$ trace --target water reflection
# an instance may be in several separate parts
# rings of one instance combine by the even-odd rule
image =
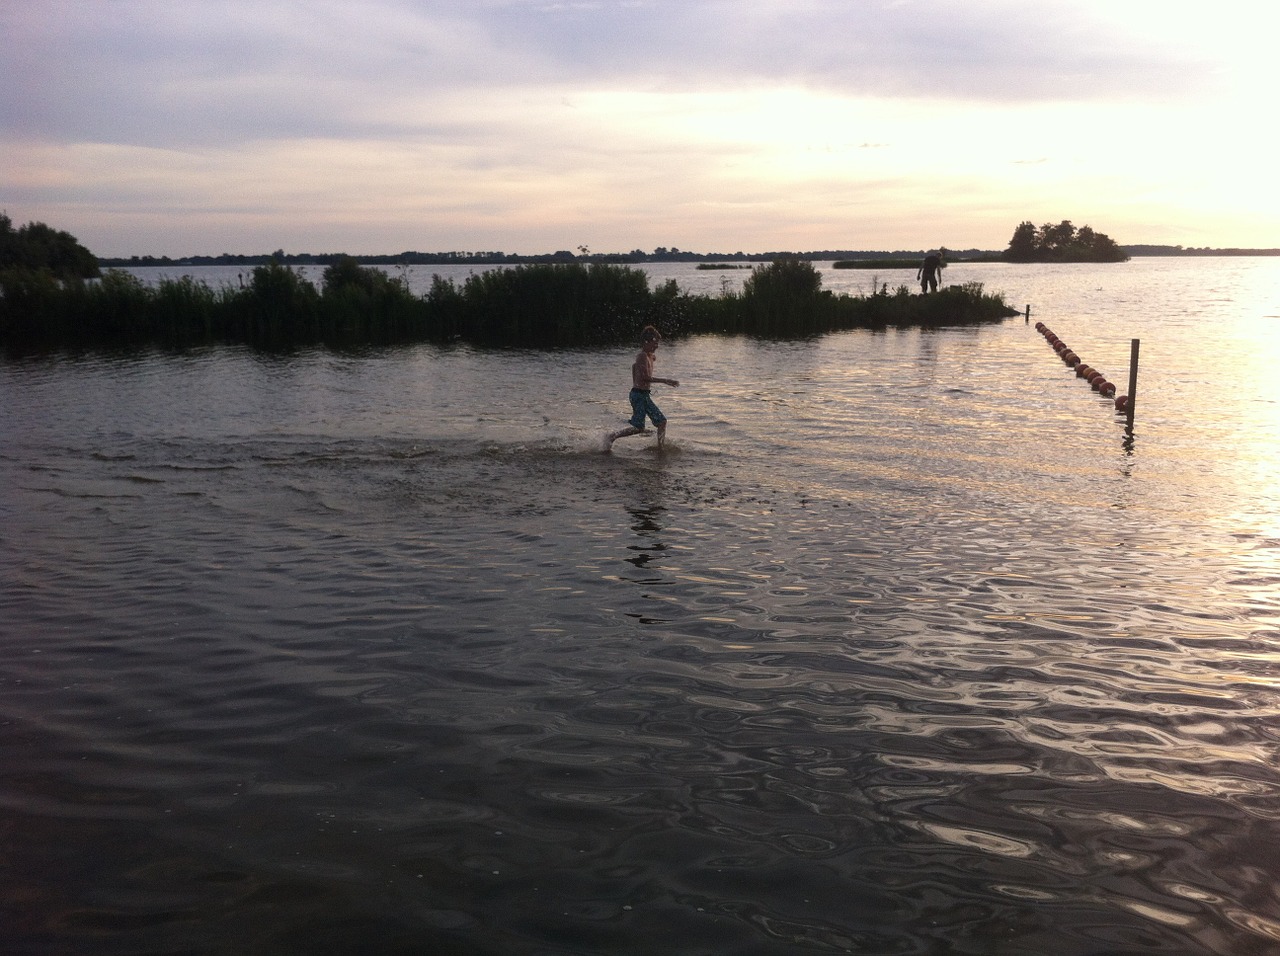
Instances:
[[[667,546],[659,536],[663,529],[658,519],[667,511],[663,506],[650,506],[648,507],[631,507],[627,509],[632,518],[631,530],[635,531],[639,537],[639,543],[628,544],[628,549],[639,553],[625,559],[639,569],[644,570],[659,552],[667,551]],[[657,578],[641,583],[657,583]]]

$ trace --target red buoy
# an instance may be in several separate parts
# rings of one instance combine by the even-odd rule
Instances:
[[[1097,390],[1104,396],[1107,397],[1115,396],[1116,388],[1114,384],[1108,381],[1103,381]]]
[[[1115,397],[1114,404],[1117,411],[1122,412],[1127,411],[1129,404],[1129,395],[1120,395]]]
[[[1076,373],[1078,377],[1086,378],[1094,371],[1091,366],[1086,365],[1082,362],[1076,366]]]

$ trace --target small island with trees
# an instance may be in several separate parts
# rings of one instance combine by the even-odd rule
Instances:
[[[1015,263],[1101,263],[1126,261],[1131,257],[1105,233],[1097,232],[1087,225],[1077,229],[1068,219],[1056,224],[1045,224],[1037,228],[1031,221],[1024,221],[1016,227],[1008,247],[1001,255],[1002,260]]]

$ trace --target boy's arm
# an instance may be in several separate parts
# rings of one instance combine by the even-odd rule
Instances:
[[[646,361],[638,358],[633,365],[633,387],[647,389],[654,383],[665,384],[674,387],[679,385],[678,381],[674,379],[652,376],[652,366]]]
[[[650,374],[650,380],[650,381],[665,384],[674,387],[679,385],[678,381],[674,379],[668,378],[655,377]],[[650,372],[652,372],[652,367],[650,367]]]
[[[633,364],[633,387],[647,389],[654,383],[660,383],[675,387],[679,385],[678,380],[652,376],[652,362],[645,357],[642,353]]]

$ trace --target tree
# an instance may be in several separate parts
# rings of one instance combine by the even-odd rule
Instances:
[[[1099,233],[1094,235],[1091,244],[1092,254],[1095,261],[1114,262],[1127,261],[1130,257],[1112,239],[1104,234]]]
[[[1037,249],[1037,233],[1035,225],[1029,221],[1023,221],[1015,230],[1004,256],[1008,260],[1016,262],[1027,262],[1034,261]]]
[[[1112,239],[1086,225],[1077,230],[1069,219],[1056,224],[1046,223],[1037,229],[1030,221],[1024,221],[1017,227],[1003,256],[1007,261],[1027,263],[1034,262],[1120,262],[1129,258]]]
[[[1046,224],[1041,227],[1039,242],[1040,247],[1053,257],[1057,258],[1065,255],[1070,248],[1075,238],[1075,228],[1069,220],[1064,220],[1057,225]]]
[[[100,273],[96,257],[67,232],[55,230],[44,223],[31,222],[15,230],[8,214],[0,214],[0,271],[17,270],[46,273],[61,281],[68,281],[98,277]]]
[[[781,301],[808,300],[816,297],[821,288],[821,275],[809,261],[795,258],[785,258],[776,260],[767,266],[754,269],[743,285],[743,295],[748,299],[768,299]]]
[[[353,257],[343,256],[326,267],[322,275],[322,289],[326,295],[335,294],[344,289],[355,288],[369,296],[374,296],[385,291],[398,283],[382,270],[363,266]]]

